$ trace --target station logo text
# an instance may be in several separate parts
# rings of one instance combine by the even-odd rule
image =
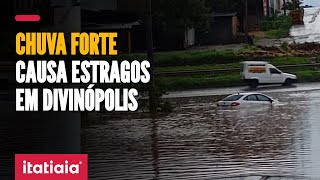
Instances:
[[[64,180],[88,180],[88,156],[83,154],[23,154],[16,154],[15,157],[15,180],[40,180],[44,179],[49,180],[57,180],[55,179]]]

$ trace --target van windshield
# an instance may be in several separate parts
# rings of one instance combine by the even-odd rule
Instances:
[[[273,74],[281,74],[281,71],[275,68],[270,68],[270,73]]]
[[[240,98],[244,96],[242,95],[231,95],[233,96],[229,96],[222,100],[223,101],[236,101],[240,99]]]

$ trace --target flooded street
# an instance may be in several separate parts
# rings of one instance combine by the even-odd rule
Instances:
[[[216,89],[207,89],[171,92],[165,97],[174,103],[176,108],[173,113],[162,115],[152,119],[147,114],[141,113],[112,116],[107,114],[97,114],[93,113],[89,115],[90,125],[82,127],[82,152],[89,154],[89,178],[93,180],[116,179],[152,179],[167,180],[192,179],[196,180],[209,179],[251,180],[308,179],[320,179],[320,120],[319,116],[320,98],[320,83],[311,83],[307,84],[298,84],[294,87],[283,89],[283,87],[266,87],[256,90],[279,100],[279,103],[269,107],[241,108],[237,110],[218,110],[215,103],[226,95],[246,91],[244,87]],[[313,42],[320,42],[320,12],[318,8],[305,9],[305,24],[292,27],[291,36],[296,43]]]
[[[144,114],[139,114],[114,117],[103,115],[90,114],[92,124],[82,129],[82,151],[89,154],[89,179],[96,179],[212,179],[246,179],[251,176],[250,180],[263,178],[270,179],[320,179],[320,122],[318,116],[320,101],[320,90],[313,91],[287,92],[271,92],[266,94],[280,100],[279,104],[269,107],[221,111],[216,108],[215,103],[218,98],[210,97],[198,97],[171,100],[176,102],[176,108],[173,113],[156,118],[152,120]]]

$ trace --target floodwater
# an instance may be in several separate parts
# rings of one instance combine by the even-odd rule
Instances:
[[[315,42],[319,43],[320,41],[320,19],[319,8],[306,8],[305,10],[304,25],[296,25],[292,27],[290,34],[293,38],[296,43]]]
[[[90,114],[91,125],[82,128],[82,151],[89,154],[89,179],[166,179],[170,180],[183,179],[244,179],[249,176],[253,179],[320,179],[320,120],[319,116],[320,98],[320,90],[313,91],[287,92],[274,92],[266,94],[278,99],[280,103],[267,107],[260,107],[245,109],[220,111],[216,108],[215,103],[220,97],[213,96],[178,99],[171,99],[177,104],[174,112],[166,115],[162,115],[154,119],[149,118],[146,114],[122,115],[112,116],[100,114]]]

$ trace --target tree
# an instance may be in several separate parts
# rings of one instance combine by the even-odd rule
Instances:
[[[164,50],[182,49],[186,47],[185,40],[185,36],[186,30],[193,28],[197,31],[201,31],[207,29],[209,26],[210,19],[209,16],[209,8],[206,7],[205,0],[153,0],[153,20],[155,39],[155,47],[159,49]]]
[[[211,12],[216,13],[225,13],[236,12],[240,21],[243,22],[245,21],[246,11],[245,12],[246,6],[246,1],[244,0],[206,0],[206,3],[208,7],[209,7]],[[255,1],[248,1],[248,5],[252,6],[251,3]],[[243,30],[245,30],[243,26]]]
[[[288,2],[286,3],[284,8],[289,10],[293,10],[300,9],[302,4],[303,4],[303,0],[291,0],[291,2]]]
[[[303,0],[292,0],[293,5],[293,9],[300,9],[301,8],[301,4],[303,4]]]
[[[155,22],[165,27],[174,26],[180,28],[191,28],[193,27],[198,28],[202,28],[207,24],[209,19],[208,16],[209,9],[206,7],[205,0],[157,0],[154,2],[155,16]]]
[[[212,12],[224,13],[235,12],[239,12],[243,6],[243,2],[240,0],[206,0],[206,5],[209,7]]]

